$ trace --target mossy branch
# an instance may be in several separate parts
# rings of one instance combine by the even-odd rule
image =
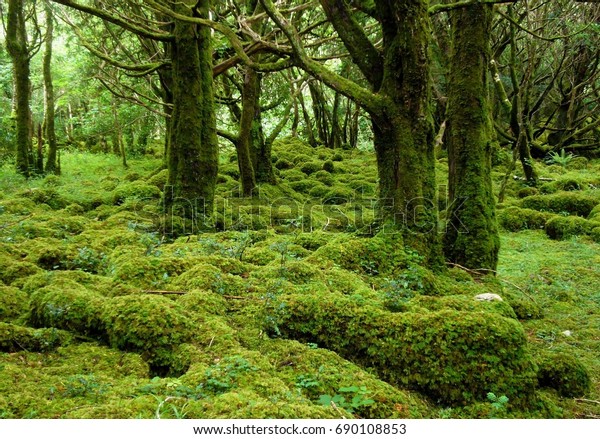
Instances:
[[[445,12],[462,8],[468,7],[473,5],[492,4],[497,4],[514,3],[519,0],[464,0],[453,3],[447,4],[438,4],[430,7],[428,10],[429,15],[434,15],[438,13]]]
[[[298,64],[301,68],[317,78],[336,91],[353,100],[367,111],[373,115],[382,116],[386,107],[386,100],[381,96],[371,92],[348,79],[331,71],[318,62],[308,56],[302,44],[299,34],[290,23],[286,20],[273,3],[272,0],[260,0],[267,14],[283,32],[288,39],[291,45]]]
[[[66,6],[97,17],[103,20],[107,21],[116,25],[137,35],[155,40],[167,42],[173,41],[174,39],[172,34],[158,30],[152,30],[146,29],[140,24],[125,20],[112,14],[105,10],[99,9],[78,3],[71,0],[50,0],[56,3]]]

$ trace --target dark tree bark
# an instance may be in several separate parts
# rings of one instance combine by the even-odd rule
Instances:
[[[45,47],[43,59],[44,97],[44,121],[43,134],[48,147],[46,166],[45,172],[50,173],[59,174],[59,170],[57,160],[57,142],[55,130],[55,103],[51,64],[52,59],[53,39],[54,19],[51,6],[47,1],[45,4],[46,24],[46,28]]]
[[[24,0],[8,0],[8,8],[6,46],[13,63],[14,79],[14,98],[16,118],[16,168],[19,173],[27,177],[30,175],[30,162],[29,155],[32,148],[32,122],[30,108],[31,85],[30,80],[30,64],[24,14]]]
[[[493,134],[489,96],[488,68],[491,55],[489,35],[492,27],[493,7],[489,5],[473,5],[450,12],[453,48],[450,63],[450,71],[448,84],[447,125],[446,139],[449,159],[449,194],[448,223],[444,243],[445,254],[450,261],[471,269],[496,270],[500,243],[495,213],[495,202],[492,190],[491,169],[491,158]]]
[[[198,225],[212,215],[218,166],[218,148],[213,86],[211,34],[210,28],[176,20],[172,47],[173,97],[173,113],[171,118],[170,137],[167,160],[169,172],[168,183],[172,192],[165,196],[166,205],[172,208],[174,213],[199,222]],[[194,10],[199,18],[208,18],[210,0],[184,0],[185,5],[178,3],[173,4],[174,11],[180,14],[191,14],[187,6],[195,6]]]

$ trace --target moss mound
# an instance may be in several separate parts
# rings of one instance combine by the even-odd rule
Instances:
[[[600,203],[599,198],[575,192],[560,192],[550,195],[536,195],[524,198],[522,201],[522,207],[535,210],[557,213],[566,213],[583,217],[587,217],[595,206]]]
[[[22,351],[39,352],[47,352],[56,349],[57,347],[66,345],[71,342],[72,337],[68,332],[59,330],[52,328],[34,329],[8,323],[0,322],[0,352],[18,352]]]
[[[501,227],[508,231],[514,232],[527,229],[543,229],[548,219],[553,216],[552,213],[542,212],[535,210],[511,206],[499,210],[497,214],[498,221]]]
[[[535,369],[527,351],[524,331],[518,322],[493,313],[446,310],[421,314],[414,313],[394,314],[369,306],[361,306],[343,296],[331,295],[327,297],[304,295],[283,296],[275,307],[265,312],[276,315],[279,320],[277,328],[284,336],[324,346],[355,362],[374,368],[381,377],[394,384],[420,390],[441,404],[462,405],[485,399],[488,391],[506,395],[514,401],[520,400],[523,404],[531,397],[535,386]]]
[[[157,373],[165,373],[174,361],[173,352],[178,345],[192,339],[194,329],[191,321],[180,306],[165,297],[159,296],[142,295],[140,296],[126,296],[114,298],[107,301],[102,315],[110,345],[118,349],[140,353]]]
[[[82,287],[78,289],[74,286],[70,288],[61,288],[53,286],[48,286],[37,291],[31,295],[29,322],[36,327],[53,327],[78,333],[83,335],[101,338],[104,336],[104,324],[101,317],[104,310],[105,302],[103,297]]]
[[[28,297],[26,293],[15,287],[4,286],[0,286],[0,321],[7,321],[15,319],[25,314],[28,310]]]
[[[545,226],[545,230],[548,237],[552,239],[561,240],[567,239],[574,236],[581,236],[590,235],[593,231],[594,228],[599,226],[599,224],[577,216],[569,216],[565,217],[557,216],[547,221]]]
[[[585,395],[589,390],[591,384],[589,374],[585,367],[576,357],[562,353],[545,354],[539,361],[538,381],[541,387],[547,387],[555,389],[562,397],[580,397]]]

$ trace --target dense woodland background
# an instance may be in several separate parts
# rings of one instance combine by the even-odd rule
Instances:
[[[4,360],[0,417],[598,417],[600,364],[598,304],[600,221],[600,5],[597,1],[537,0],[502,1],[270,0],[129,0],[125,1],[7,0],[0,2],[0,180],[0,350]]]

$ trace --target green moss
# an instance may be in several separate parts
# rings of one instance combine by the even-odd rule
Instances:
[[[161,196],[161,191],[154,185],[146,183],[140,181],[126,184],[119,185],[112,193],[112,203],[115,205],[120,205],[129,200],[139,200],[143,201],[152,200],[158,200]]]
[[[474,312],[478,311],[483,312],[494,313],[507,318],[516,319],[517,316],[512,307],[506,301],[478,301],[469,296],[446,296],[442,297],[424,296],[419,296],[409,302],[412,305],[426,309],[430,311],[442,311],[446,309]]]
[[[367,364],[375,369],[380,376],[392,383],[418,389],[444,404],[461,405],[484,399],[488,391],[503,394],[524,404],[532,396],[535,384],[535,369],[526,348],[526,339],[522,328],[517,321],[490,312],[468,312],[445,310],[421,315],[412,313],[397,314],[385,312],[371,306],[360,306],[342,296],[332,295],[328,297],[303,295],[282,296],[277,307],[281,309],[279,329],[284,335],[298,340],[317,343],[361,364]]]
[[[598,223],[593,222],[577,216],[570,216],[564,217],[560,216],[556,216],[547,221],[545,228],[546,234],[552,239],[560,240],[567,239],[574,236],[588,235],[592,233],[593,228],[598,226]]]
[[[587,185],[582,181],[578,179],[565,177],[566,178],[561,178],[555,181],[545,183],[540,186],[540,192],[544,194],[552,194],[556,193],[560,191],[577,191],[585,189]]]
[[[330,189],[329,187],[319,182],[317,183],[313,182],[312,186],[308,193],[310,196],[318,199],[322,199],[324,197],[329,193]]]
[[[102,315],[110,345],[119,349],[140,353],[158,374],[168,369],[173,361],[173,351],[179,344],[184,343],[192,339],[194,330],[191,320],[187,317],[183,308],[176,303],[162,296],[142,295],[144,296],[126,296],[114,298],[107,301]]]
[[[342,154],[338,152],[334,154],[331,159],[334,162],[340,162],[344,159]]]
[[[319,162],[313,161],[308,161],[310,162],[305,162],[300,168],[301,171],[308,175],[310,175],[317,172],[322,169],[323,169],[323,165]]]
[[[194,316],[199,315],[197,316],[208,314],[221,315],[225,315],[227,311],[227,303],[221,296],[213,292],[204,290],[193,290],[188,293],[180,297],[177,301],[179,305]]]
[[[168,176],[168,169],[164,169],[148,178],[146,181],[149,185],[151,185],[155,186],[161,190],[163,190],[167,182]]]
[[[8,321],[16,319],[25,314],[28,310],[28,298],[27,294],[18,288],[6,286],[0,286],[0,321]]]
[[[3,267],[0,271],[0,281],[7,285],[12,285],[19,287],[24,283],[26,278],[39,272],[41,270],[35,264],[28,262],[23,262],[17,261],[12,258],[2,254],[0,254],[0,267]]]
[[[29,322],[35,327],[53,327],[70,331],[89,336],[100,338],[104,337],[104,323],[102,319],[105,303],[105,299],[98,294],[88,291],[83,287],[76,289],[64,289],[51,286],[40,289],[31,295]]]
[[[328,160],[324,162],[322,168],[323,170],[329,173],[331,173],[335,172],[335,166],[332,160]]]
[[[531,196],[536,195],[539,193],[539,189],[535,187],[527,187],[520,189],[517,194],[518,198],[525,198]]]
[[[30,199],[35,205],[41,204],[45,204],[51,207],[52,209],[57,210],[65,208],[69,203],[65,198],[61,196],[55,188],[51,187],[46,187],[44,188],[36,188],[21,192],[18,196]]]
[[[71,342],[72,336],[67,332],[58,330],[53,328],[35,329],[16,325],[8,323],[0,322],[0,352],[18,352],[22,351],[39,352],[45,352],[53,350],[60,346],[66,345]]]
[[[246,289],[247,283],[243,278],[226,273],[224,273],[218,268],[207,263],[199,263],[188,270],[172,281],[171,287],[187,291],[195,289],[200,289],[210,291],[223,295],[235,295],[243,293]]]
[[[311,176],[325,185],[327,186],[331,186],[335,183],[335,179],[334,178],[330,173],[329,171],[323,170],[319,170]]]
[[[336,205],[348,203],[354,200],[356,196],[355,191],[340,186],[331,188],[323,197],[323,203],[326,204]]]
[[[584,365],[576,358],[571,355],[563,353],[549,353],[542,356],[538,361],[539,368],[538,375],[539,385],[542,387],[549,387],[555,389],[562,397],[583,397],[589,390],[591,385],[590,376]]]
[[[557,213],[566,213],[583,217],[587,217],[595,206],[599,203],[599,198],[574,192],[560,192],[550,195],[538,195],[527,197],[522,200],[522,207],[536,210]]]
[[[293,181],[289,183],[289,186],[293,189],[298,192],[307,193],[314,187],[316,183],[314,181],[306,179],[306,180]]]
[[[304,180],[306,179],[306,174],[296,169],[291,169],[282,172],[282,179],[288,182]]]
[[[292,169],[295,165],[290,161],[283,158],[281,158],[276,161],[274,167],[280,170]]]
[[[514,206],[510,206],[497,211],[498,224],[504,229],[508,231],[514,232],[527,229],[543,229],[547,220],[553,216],[551,213],[537,211],[531,209],[521,208]]]

